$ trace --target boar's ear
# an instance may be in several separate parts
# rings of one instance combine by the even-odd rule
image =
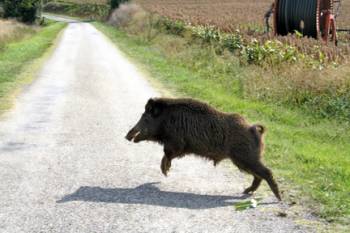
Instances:
[[[145,112],[150,113],[152,108],[153,108],[155,102],[154,99],[150,98],[147,103],[145,107]]]
[[[145,109],[147,113],[149,113],[153,116],[151,117],[156,117],[160,115],[162,111],[162,104],[153,99],[149,99],[148,103],[146,105],[146,109]]]

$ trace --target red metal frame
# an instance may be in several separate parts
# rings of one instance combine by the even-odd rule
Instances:
[[[334,43],[338,42],[337,41],[337,39],[336,26],[335,17],[330,10],[325,10],[327,11],[323,12],[325,18],[323,27],[324,29],[322,34],[322,38],[325,43],[327,43],[330,41]]]
[[[273,16],[273,22],[274,32],[274,36],[277,36],[278,35],[277,32],[278,34],[277,29],[277,8],[279,1],[280,0],[276,0],[274,1]]]

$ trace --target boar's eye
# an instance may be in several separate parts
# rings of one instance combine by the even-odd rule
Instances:
[[[154,107],[151,112],[152,117],[154,117],[154,118],[159,116],[161,113],[161,108],[157,106],[158,107]]]
[[[161,104],[156,102],[152,99],[150,99],[146,105],[145,108],[145,113],[148,113],[154,118],[158,117],[161,113],[162,111],[162,106]]]

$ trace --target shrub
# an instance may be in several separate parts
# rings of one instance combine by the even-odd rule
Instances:
[[[241,50],[242,49],[244,45],[243,44],[242,36],[238,33],[234,34],[227,34],[222,36],[221,41],[221,45],[222,47],[227,49],[231,52],[233,53],[234,52],[237,50]]]
[[[67,2],[50,2],[44,5],[44,10],[45,12],[49,12],[57,14],[69,15],[70,16],[75,16],[92,19],[105,19],[109,13],[109,7],[106,5],[95,4],[93,3],[79,4]]]
[[[182,34],[185,30],[185,23],[179,20],[173,20],[166,18],[165,17],[162,21],[164,28],[168,33],[178,35],[182,35]]]
[[[17,18],[23,22],[29,23],[33,23],[35,21],[36,17],[37,9],[38,11],[40,1],[38,0],[4,0],[3,7],[4,5],[4,16],[7,18]]]
[[[202,26],[201,25],[193,27],[193,36],[198,38],[202,40],[207,43],[218,42],[220,41],[220,37],[221,37],[219,30],[213,26]]]
[[[132,20],[136,13],[140,12],[142,10],[141,9],[138,5],[134,4],[121,4],[120,7],[114,10],[109,19],[109,23],[112,25],[116,26],[121,27],[127,26]]]

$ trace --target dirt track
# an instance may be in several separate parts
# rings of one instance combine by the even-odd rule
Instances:
[[[235,211],[233,203],[242,201],[242,190],[249,184],[237,170],[223,164],[214,169],[212,163],[189,157],[174,161],[168,179],[162,176],[159,166],[162,155],[162,148],[158,145],[147,143],[135,145],[126,141],[124,137],[127,131],[138,119],[148,98],[159,95],[127,59],[99,32],[88,23],[71,23],[65,31],[55,52],[40,72],[38,79],[21,94],[14,109],[0,118],[0,232],[192,232],[307,232],[305,228],[297,225],[292,219],[277,217],[277,213],[281,208],[269,191],[258,208],[244,211]],[[260,190],[261,195],[267,194]]]

